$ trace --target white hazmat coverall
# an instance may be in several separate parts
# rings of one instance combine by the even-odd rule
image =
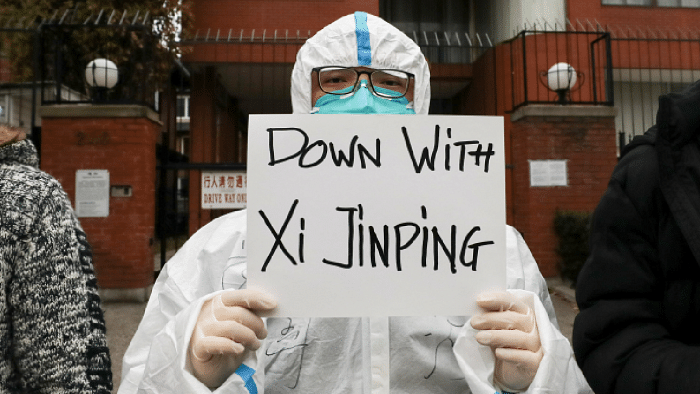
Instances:
[[[493,385],[494,357],[491,348],[477,344],[467,317],[435,317],[353,318],[270,318],[266,320],[268,335],[260,349],[243,362],[249,372],[255,371],[251,378],[244,372],[232,374],[215,393],[463,393],[492,394],[497,391]],[[246,211],[237,211],[219,218],[200,229],[165,266],[154,286],[144,317],[124,357],[120,393],[207,393],[212,392],[193,376],[187,363],[187,350],[202,304],[224,290],[244,288],[246,280]],[[575,362],[569,342],[559,331],[546,284],[524,240],[512,227],[506,228],[507,287],[519,296],[534,295],[534,312],[544,355],[536,375],[526,393],[586,393],[591,392]],[[363,66],[357,43],[355,18],[351,15],[340,19],[319,32],[300,49],[292,78],[292,100],[295,113],[310,113],[311,68],[322,65]],[[430,97],[428,66],[420,50],[407,36],[379,18],[368,15],[363,30],[369,31],[370,67],[401,69],[415,74],[414,105],[416,113],[427,114]]]

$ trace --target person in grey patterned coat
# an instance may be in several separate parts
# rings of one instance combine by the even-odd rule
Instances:
[[[112,388],[111,364],[105,336],[105,325],[92,264],[92,252],[67,196],[57,180],[38,169],[38,159],[35,147],[22,133],[0,126],[0,394],[21,393],[90,393],[109,394]]]

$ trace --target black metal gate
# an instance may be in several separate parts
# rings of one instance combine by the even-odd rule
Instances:
[[[28,18],[16,19],[0,15],[0,124],[25,129],[41,154],[41,120],[38,108],[43,105],[103,104],[125,104],[146,106],[159,112],[163,126],[160,143],[156,147],[159,173],[156,182],[156,209],[155,238],[159,241],[154,247],[162,251],[161,260],[169,246],[188,236],[188,179],[190,171],[202,166],[188,163],[188,159],[174,145],[182,123],[177,121],[177,97],[188,94],[187,72],[179,62],[174,62],[168,85],[160,87],[152,82],[156,66],[152,50],[154,40],[159,40],[153,33],[152,22],[147,13],[101,10],[86,14],[85,10],[69,9],[55,12],[48,18]],[[111,89],[95,88],[86,81],[86,65],[95,58],[109,59],[118,65],[118,84]],[[20,46],[30,53],[31,64],[9,61]],[[155,263],[156,271],[165,262],[159,264]]]

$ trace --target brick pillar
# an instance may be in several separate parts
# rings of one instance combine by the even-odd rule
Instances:
[[[121,106],[66,105],[41,107],[42,123],[42,145],[41,168],[60,181],[75,207],[76,171],[88,169],[108,170],[110,186],[118,185],[131,186],[132,194],[128,197],[109,196],[109,215],[105,217],[83,217],[79,219],[93,248],[94,264],[101,293],[105,299],[116,299],[147,300],[153,280],[153,269],[154,263],[153,249],[155,221],[156,143],[161,127],[157,114],[149,108],[141,106]]]
[[[558,276],[556,249],[557,239],[554,230],[554,218],[556,210],[593,211],[604,192],[617,159],[614,122],[615,108],[609,107],[562,106],[532,106],[522,107],[511,115],[512,129],[511,129],[513,176],[513,226],[522,233],[530,248],[544,277]],[[532,160],[566,160],[568,180],[567,186],[532,187],[530,181],[530,164]]]

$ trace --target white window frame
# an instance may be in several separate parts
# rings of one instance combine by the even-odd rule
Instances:
[[[640,7],[670,8],[700,8],[700,0],[673,0],[673,2],[678,4],[663,4],[668,2],[667,1],[661,0],[646,0],[649,4],[633,4],[641,0],[601,0],[601,5],[627,6]]]
[[[3,110],[0,110],[0,123],[9,124],[11,119],[10,96],[9,94],[0,94],[0,106]]]
[[[183,106],[184,104],[184,116],[177,116],[177,120],[180,121],[189,121],[190,117],[189,108],[190,95],[180,95],[176,98],[179,99],[177,100],[182,99],[184,100]],[[176,111],[177,109],[177,104],[176,106]]]

